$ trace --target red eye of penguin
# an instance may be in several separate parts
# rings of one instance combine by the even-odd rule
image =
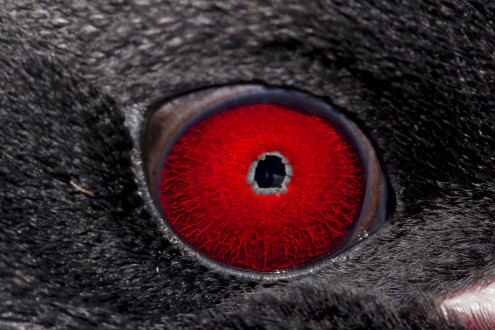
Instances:
[[[341,251],[381,225],[385,218],[385,186],[382,172],[370,143],[354,124],[327,104],[303,93],[253,86],[242,86],[198,92],[200,97],[191,95],[172,101],[154,113],[149,122],[147,138],[148,145],[148,181],[158,187],[150,189],[168,226],[185,246],[218,263],[245,270],[270,272],[304,267]]]

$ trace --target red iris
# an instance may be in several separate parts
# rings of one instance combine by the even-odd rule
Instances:
[[[360,209],[363,192],[362,174],[358,158],[345,138],[329,123],[315,115],[309,115],[273,104],[253,104],[219,112],[190,127],[172,147],[161,171],[160,194],[161,204],[166,217],[178,234],[192,246],[211,258],[229,265],[249,270],[272,271],[294,267],[335,251],[347,237],[347,232]],[[283,155],[293,171],[284,173],[291,178],[286,184],[287,192],[267,193],[256,193],[248,179],[251,165],[255,166],[260,155],[274,152]]]

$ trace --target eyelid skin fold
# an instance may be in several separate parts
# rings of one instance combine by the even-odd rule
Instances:
[[[352,121],[329,105],[321,100],[301,92],[257,85],[236,85],[202,90],[184,95],[167,102],[155,109],[150,109],[142,125],[140,147],[142,160],[143,180],[147,187],[145,191],[151,201],[147,203],[148,208],[152,208],[151,212],[170,241],[177,244],[185,254],[207,266],[223,273],[264,280],[274,280],[297,276],[313,272],[326,265],[338,255],[376,231],[386,222],[388,196],[386,179],[372,145],[366,136]],[[215,259],[200,251],[180,235],[171,223],[169,217],[162,207],[159,190],[163,165],[173,150],[173,146],[191,129],[217,113],[255,103],[262,105],[274,104],[290,109],[294,109],[307,115],[322,118],[336,128],[337,132],[346,139],[357,156],[362,172],[363,191],[360,207],[352,223],[347,227],[345,241],[329,253],[325,253],[293,267],[263,271],[228,265]],[[256,155],[253,160],[265,151],[267,155],[277,155],[278,150],[264,150]],[[288,193],[297,185],[286,178]],[[257,162],[250,162],[245,169],[247,174],[249,166],[254,166]],[[297,167],[294,166],[294,177],[297,181]]]

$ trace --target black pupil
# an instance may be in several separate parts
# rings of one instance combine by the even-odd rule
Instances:
[[[277,156],[267,155],[265,160],[259,160],[256,168],[254,178],[260,188],[277,188],[281,187],[286,175],[285,165],[283,163],[281,158]]]

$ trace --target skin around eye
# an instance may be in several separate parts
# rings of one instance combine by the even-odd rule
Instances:
[[[203,97],[189,95],[181,100],[168,103],[150,117],[145,143],[149,144],[144,164],[148,166],[148,180],[155,203],[160,210],[161,219],[186,250],[195,251],[203,259],[217,266],[251,272],[284,272],[307,268],[325,261],[368,235],[384,223],[386,216],[386,191],[383,174],[371,144],[354,123],[322,101],[299,92],[248,85],[245,89],[209,90],[200,92]],[[177,117],[172,109],[182,105],[184,118]],[[216,93],[217,98],[207,99]]]

